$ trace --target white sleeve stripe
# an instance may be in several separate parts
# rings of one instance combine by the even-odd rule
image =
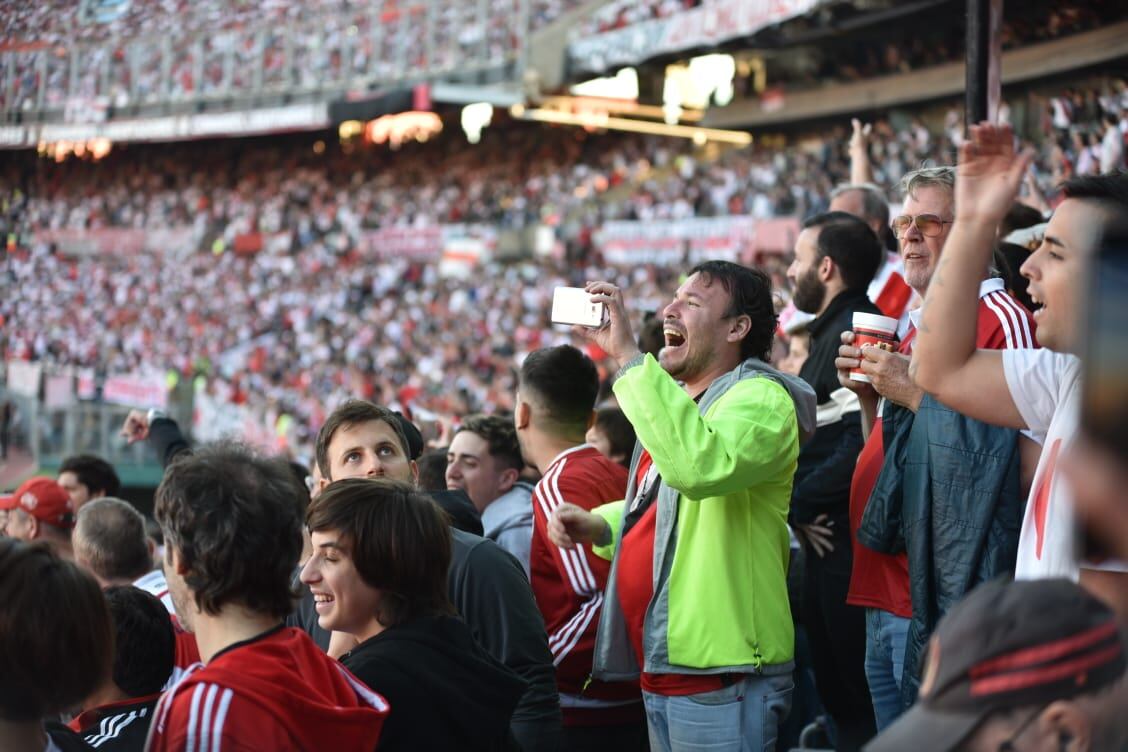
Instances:
[[[221,746],[223,727],[225,720],[234,692],[230,689],[225,689],[221,697],[212,730],[212,752],[221,752]]]
[[[585,616],[582,624],[578,624],[577,628],[573,630],[572,638],[568,644],[562,647],[558,646],[554,654],[554,666],[558,666],[569,654],[579,641],[581,637],[586,631],[592,620],[598,612],[603,600],[603,594],[599,592],[594,599],[584,604],[581,611]]]
[[[88,740],[88,744],[93,747],[97,748],[106,742],[118,737],[123,730],[139,717],[137,710],[132,712],[114,717],[112,726],[108,734],[104,735],[96,741],[92,740]],[[140,718],[144,716],[144,710],[142,710]]]
[[[1011,296],[1000,293],[1000,299],[1013,313],[1018,322],[1018,327],[1024,343],[1023,348],[1034,348],[1034,338],[1030,326],[1030,319],[1029,314],[1021,305],[1018,301],[1014,300]]]
[[[559,472],[562,462],[548,471],[534,489],[534,495],[546,516],[546,521],[551,518],[552,512],[558,504],[550,493],[548,483]],[[567,578],[574,592],[581,595],[587,595],[581,582],[580,577],[575,569],[576,565],[573,558],[568,555],[573,552],[558,547]]]
[[[598,591],[594,575],[587,561],[583,545],[576,547],[570,551],[577,566],[577,570],[587,588],[576,591],[581,594],[589,596]],[[561,472],[557,472],[549,481],[551,490],[556,500],[557,505],[564,504],[564,499],[559,489],[558,480]],[[561,471],[567,460],[565,459],[560,464]]]
[[[994,312],[1004,331],[1006,343],[1008,349],[1017,349],[1021,347],[1016,340],[1013,324],[1007,313],[1002,310],[997,301],[993,300],[994,294],[992,293],[983,298],[984,303]]]
[[[210,685],[205,701],[203,712],[201,716],[201,723],[199,739],[199,752],[209,752],[210,736],[213,720],[213,712],[216,696],[219,690],[219,685]]]
[[[1017,343],[1016,348],[1028,348],[1032,346],[1030,341],[1024,335],[1022,328],[1022,323],[1025,318],[1013,303],[1009,295],[1001,292],[990,294],[991,299],[1003,310],[1007,313],[1009,319],[1014,326]]]
[[[574,627],[582,618],[583,610],[582,606],[565,624],[549,636],[549,642],[550,650],[554,651],[557,644],[566,640]]]
[[[204,684],[200,684],[195,687],[191,702],[189,719],[186,731],[186,737],[185,752],[196,752],[196,747],[197,729],[200,707],[200,701],[207,686]]]

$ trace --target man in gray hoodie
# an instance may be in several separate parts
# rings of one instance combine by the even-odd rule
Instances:
[[[446,477],[447,488],[464,490],[481,516],[484,537],[491,539],[518,559],[528,576],[533,520],[531,500],[532,486],[518,479],[524,464],[513,421],[498,416],[472,415],[463,420],[448,449]]]

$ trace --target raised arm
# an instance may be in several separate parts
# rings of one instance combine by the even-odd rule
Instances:
[[[856,118],[851,120],[852,128],[852,134],[849,144],[850,170],[850,184],[859,185],[873,182],[873,173],[869,155],[869,141],[872,125],[868,123],[863,124]]]
[[[970,128],[970,138],[961,145],[955,193],[956,209],[954,225],[929,285],[916,338],[910,372],[917,385],[943,403],[965,415],[996,425],[1023,429],[1027,427],[1014,402],[1007,383],[1000,351],[976,350],[979,284],[987,272],[999,224],[1014,201],[1031,158],[1030,153],[1015,154],[1011,127],[982,124]]]

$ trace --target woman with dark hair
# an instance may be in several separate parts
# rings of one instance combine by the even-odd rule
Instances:
[[[113,651],[113,628],[105,599],[94,578],[70,562],[64,560],[45,545],[0,538],[0,652],[0,750],[62,751],[90,749],[82,739],[58,722],[58,715],[75,708],[109,676]]]
[[[312,589],[321,628],[347,633],[360,643],[340,659],[350,671],[389,701],[391,708],[378,745],[379,750],[422,749],[502,750],[515,748],[509,730],[510,718],[526,684],[478,646],[468,627],[458,618],[447,596],[447,577],[451,556],[449,524],[437,505],[405,483],[382,479],[343,479],[330,484],[309,507],[306,523],[312,535],[313,553],[301,571],[301,581]]]

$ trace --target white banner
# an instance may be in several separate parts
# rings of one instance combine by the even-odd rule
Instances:
[[[169,141],[218,136],[238,136],[282,132],[296,130],[316,130],[329,127],[328,104],[323,102],[233,112],[170,116],[131,120],[110,120],[84,123],[72,122],[25,127],[5,126],[0,129],[0,147],[29,147],[41,142],[84,142],[101,138],[117,142]]]
[[[42,364],[15,360],[8,360],[7,365],[7,386],[13,393],[29,397],[38,397],[40,381],[42,374]]]

